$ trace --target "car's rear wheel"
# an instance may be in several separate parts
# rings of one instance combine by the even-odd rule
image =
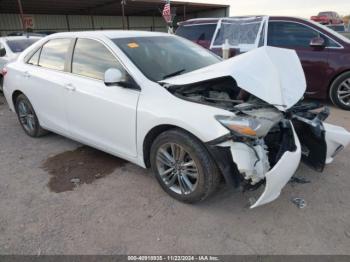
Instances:
[[[29,100],[25,95],[21,94],[16,98],[15,103],[15,107],[18,118],[21,125],[26,134],[32,137],[40,137],[47,134],[48,132],[41,127],[36,114],[32,105]]]
[[[179,129],[174,129],[163,133],[157,137],[152,146],[150,159],[152,168],[155,174],[157,179],[164,191],[176,199],[183,202],[192,203],[198,202],[203,200],[212,194],[215,190],[220,182],[221,175],[215,163],[202,143],[197,139],[191,135]]]
[[[330,91],[330,97],[332,102],[339,107],[345,110],[350,110],[350,72],[346,72],[335,79],[331,86]]]

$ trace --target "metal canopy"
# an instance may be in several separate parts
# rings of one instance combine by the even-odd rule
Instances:
[[[122,7],[121,0],[21,0],[23,8],[23,12],[26,14],[49,14],[82,15],[107,15],[122,16]],[[125,16],[147,16],[160,15],[160,11],[164,5],[164,1],[156,0],[127,0],[125,7]],[[218,9],[227,8],[227,5],[207,4],[172,1],[171,3],[174,8],[175,6],[177,15],[181,15],[194,13]],[[0,0],[0,13],[20,13],[17,1],[13,0]]]

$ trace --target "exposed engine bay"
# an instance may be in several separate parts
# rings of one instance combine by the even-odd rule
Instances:
[[[293,107],[283,112],[279,110],[273,105],[269,104],[239,88],[234,80],[231,76],[183,86],[169,86],[168,90],[176,96],[185,100],[227,110],[236,115],[230,118],[226,116],[217,116],[217,120],[231,131],[229,136],[215,140],[216,147],[228,148],[234,163],[240,186],[244,190],[255,190],[264,184],[267,188],[267,177],[272,174],[276,166],[282,166],[288,164],[287,153],[298,161],[302,158],[307,164],[318,171],[322,171],[327,161],[327,148],[325,130],[323,122],[329,115],[329,110],[318,103],[311,103],[299,102]],[[262,196],[254,206],[269,202],[273,198],[278,197],[272,189],[271,192],[266,193],[265,200]],[[245,125],[250,128],[243,132],[241,127]],[[282,187],[288,182],[289,178],[281,183]],[[290,177],[295,172],[297,165],[291,171]]]

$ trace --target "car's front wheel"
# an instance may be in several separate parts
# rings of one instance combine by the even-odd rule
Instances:
[[[183,202],[192,203],[198,202],[203,200],[212,194],[215,190],[220,182],[221,175],[216,165],[205,146],[197,139],[191,135],[179,129],[174,129],[165,132],[158,136],[154,142],[151,149],[151,165],[158,181],[163,189],[174,198]]]
[[[350,110],[350,72],[346,72],[335,79],[330,88],[330,97],[332,102],[339,107],[345,110]]]
[[[21,94],[16,98],[15,103],[15,107],[18,118],[21,125],[26,134],[32,137],[40,137],[48,133],[48,131],[44,130],[40,125],[39,121],[32,105],[29,100],[25,95]]]

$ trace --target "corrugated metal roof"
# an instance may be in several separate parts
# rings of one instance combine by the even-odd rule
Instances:
[[[21,0],[24,13],[29,14],[75,14],[98,15],[122,15],[121,0],[56,0],[57,1],[49,0]],[[146,16],[159,15],[160,10],[164,7],[164,1],[150,0],[126,0],[125,12],[127,16]],[[210,4],[172,1],[172,6],[177,7],[177,15],[183,15],[185,9],[188,14],[192,13],[209,11],[210,10],[226,8],[230,6],[224,5]],[[19,13],[18,5],[16,0],[0,0],[0,13]]]

